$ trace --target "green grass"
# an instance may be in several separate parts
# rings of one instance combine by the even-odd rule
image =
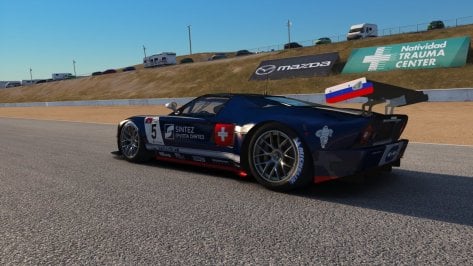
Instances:
[[[466,36],[473,38],[473,25],[454,28],[407,34],[307,47],[241,57],[232,57],[228,59],[213,61],[206,61],[213,54],[205,53],[177,57],[178,61],[185,57],[192,57],[196,63],[149,69],[145,69],[139,64],[136,71],[127,72],[40,84],[31,86],[5,89],[0,89],[0,102],[6,103],[17,102],[33,102],[79,100],[123,99],[132,98],[155,98],[197,96],[202,94],[219,92],[260,93],[268,92],[274,94],[299,93],[312,93],[323,92],[326,87],[364,76],[370,79],[413,89],[457,88],[473,87],[473,56],[471,45],[466,67],[418,70],[405,70],[359,74],[333,74],[325,77],[298,78],[270,81],[249,81],[249,78],[261,61],[265,60],[322,53],[335,52],[340,52],[340,63],[335,67],[340,70],[345,63],[352,49],[356,48],[453,37]]]

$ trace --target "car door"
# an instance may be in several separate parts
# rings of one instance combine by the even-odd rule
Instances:
[[[188,159],[201,162],[206,162],[216,158],[229,157],[221,152],[231,152],[227,142],[233,142],[233,127],[229,127],[223,128],[222,124],[217,123],[218,119],[218,114],[225,104],[228,98],[224,97],[206,96],[198,98],[177,110],[172,114],[168,116],[154,117],[150,117],[145,125],[145,129],[148,142],[157,150],[160,156],[179,159]]]
[[[178,116],[166,116],[159,118],[161,132],[164,144],[167,146],[195,148],[205,148],[210,146],[212,142],[212,138],[213,126],[209,119],[204,117]]]

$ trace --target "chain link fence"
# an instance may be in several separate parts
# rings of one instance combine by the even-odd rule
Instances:
[[[431,22],[420,23],[411,25],[407,25],[382,29],[378,29],[378,36],[388,36],[407,33],[413,33],[427,31],[428,26]],[[449,28],[473,24],[473,16],[466,17],[461,17],[453,19],[443,20],[445,27]],[[284,44],[274,44],[276,45],[271,45],[250,49],[249,50],[256,53],[268,52],[282,50],[284,49]],[[346,41],[346,33],[342,34],[329,36],[320,36],[330,38],[332,42],[342,42]],[[296,41],[303,46],[310,46],[314,45],[317,39],[312,39],[310,40]]]

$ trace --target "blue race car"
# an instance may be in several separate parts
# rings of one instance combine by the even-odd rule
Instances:
[[[166,105],[174,111],[166,116],[141,115],[131,117],[119,123],[117,134],[118,153],[130,162],[145,162],[153,158],[164,161],[183,163],[233,171],[241,176],[252,175],[261,185],[274,190],[285,191],[305,185],[312,182],[316,183],[376,170],[391,170],[392,165],[397,167],[409,141],[400,138],[408,119],[406,115],[388,115],[362,110],[336,108],[281,96],[250,94],[209,94],[198,97],[179,108],[175,102]]]

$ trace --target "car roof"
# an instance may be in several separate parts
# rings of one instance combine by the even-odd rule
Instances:
[[[246,97],[244,96],[257,97],[262,97],[273,96],[271,95],[258,94],[246,93],[210,93],[212,94],[207,94],[199,96],[200,97],[230,97],[241,96]]]
[[[247,98],[245,99],[257,98],[267,100],[269,96],[270,97],[275,97],[286,98],[288,97],[277,95],[262,94],[250,93],[211,93],[213,94],[208,94],[202,95],[196,98],[212,97],[216,97],[229,98],[229,99],[238,97]]]

